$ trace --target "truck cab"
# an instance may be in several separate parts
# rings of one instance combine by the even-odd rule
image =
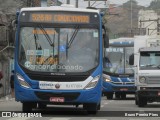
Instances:
[[[153,36],[143,36],[135,37],[134,55],[134,59],[132,55],[130,58],[130,60],[129,62],[131,66],[134,62],[135,72],[135,84],[137,89],[135,95],[135,104],[139,106],[140,107],[146,106],[148,102],[159,102],[160,100],[160,35],[157,35]]]

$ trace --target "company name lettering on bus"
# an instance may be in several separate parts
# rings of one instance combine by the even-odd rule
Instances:
[[[76,70],[83,70],[83,67],[78,65],[73,66],[71,65],[57,65],[57,63],[53,65],[45,63],[46,64],[40,64],[34,63],[37,65],[35,65],[31,62],[30,61],[26,61],[25,63],[25,67],[30,68],[28,69],[36,70],[34,69],[38,70],[37,69],[39,70],[43,70],[47,69],[52,70],[66,70],[70,71],[71,69],[71,71]],[[53,74],[50,75],[57,75],[53,73]],[[33,59],[32,61],[34,61]]]
[[[60,88],[61,85],[56,83],[49,82],[45,82],[41,81],[39,83],[39,87],[42,89],[55,89],[56,87],[56,89]],[[58,87],[57,88],[57,86],[58,86]]]
[[[33,13],[35,14],[31,14],[31,21],[36,22],[49,22],[64,23],[89,23],[90,21],[90,19],[88,15],[71,15],[67,14],[69,15],[64,14],[66,15],[62,14],[39,14]]]

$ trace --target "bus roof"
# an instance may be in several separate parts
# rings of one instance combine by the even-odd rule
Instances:
[[[115,47],[133,47],[134,45],[134,39],[136,38],[129,38],[125,37],[127,38],[120,38],[114,39],[110,39],[109,44],[110,46]]]
[[[70,11],[83,12],[89,12],[100,13],[99,10],[92,9],[78,8],[68,7],[56,6],[52,6],[50,7],[35,7],[23,8],[22,7],[21,12],[24,11],[69,11],[72,12]]]

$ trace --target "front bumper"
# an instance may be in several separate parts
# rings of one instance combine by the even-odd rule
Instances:
[[[105,92],[123,92],[130,93],[134,93],[136,89],[135,85],[119,85],[111,83],[109,83],[105,82],[104,84],[103,82],[103,86],[102,91]]]
[[[17,84],[15,84],[15,97],[16,101],[25,102],[44,102],[53,104],[55,103],[50,101],[50,98],[55,97],[60,98],[64,98],[64,102],[60,104],[72,104],[81,103],[100,103],[101,99],[101,88],[97,87],[93,88],[95,89],[85,90],[45,90],[39,89],[25,88]],[[56,102],[55,102],[56,105],[58,103]]]
[[[150,87],[145,88],[144,90],[143,86],[141,89],[137,91],[138,96],[142,97],[151,98],[160,98],[160,88],[156,88]]]

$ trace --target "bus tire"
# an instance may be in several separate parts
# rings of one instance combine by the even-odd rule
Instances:
[[[139,97],[138,101],[138,105],[139,107],[143,107],[147,105],[147,99],[143,98],[144,97]]]
[[[107,93],[106,95],[107,99],[111,100],[112,98],[113,100],[113,93]]]
[[[126,99],[126,93],[121,93],[121,99],[124,99],[122,100]]]
[[[45,109],[47,105],[42,103],[38,103],[38,108],[41,109]]]
[[[116,99],[120,99],[120,93],[115,93],[115,97]]]
[[[135,96],[135,104],[138,105],[138,99],[136,95]]]
[[[31,112],[33,107],[34,108],[35,108],[37,104],[32,102],[23,102],[22,105],[22,111],[25,112]]]
[[[97,112],[98,106],[100,106],[96,104],[98,103],[87,103],[83,104],[83,109],[86,110],[87,110],[88,114],[96,114]]]

